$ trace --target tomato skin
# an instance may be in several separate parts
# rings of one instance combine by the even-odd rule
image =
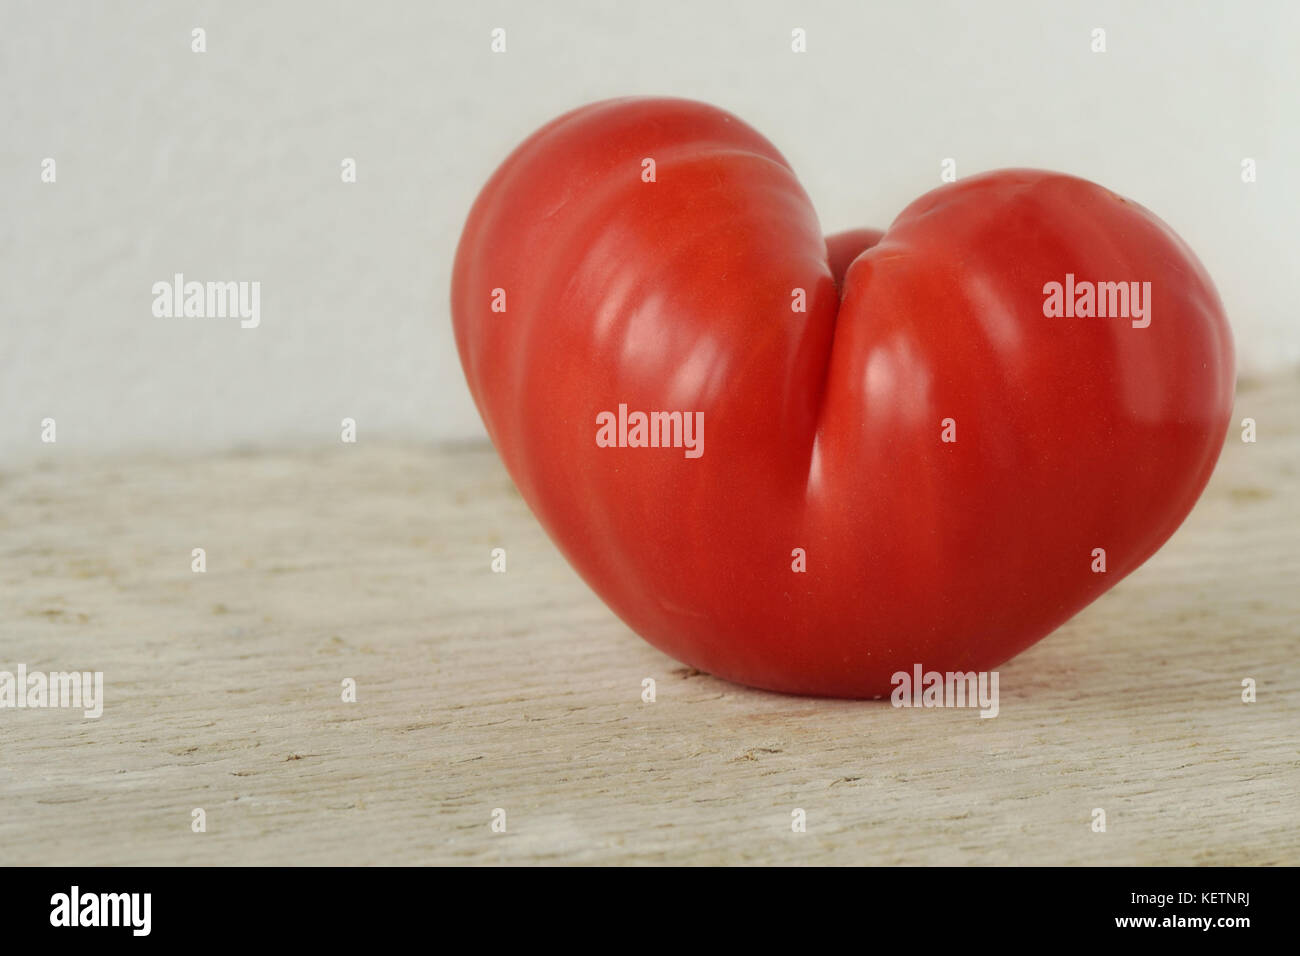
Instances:
[[[467,380],[490,436],[523,496],[572,565],[633,631],[686,664],[741,683],[792,693],[848,697],[888,696],[894,672],[990,670],[1046,635],[1146,560],[1180,525],[1208,481],[1225,436],[1235,383],[1232,339],[1214,286],[1193,254],[1153,213],[1088,181],[1049,172],[1007,169],[959,180],[916,199],[882,235],[865,230],[825,239],[805,193],[777,149],[738,119],[707,105],[682,100],[624,99],[585,106],[543,127],[506,159],[479,196],[464,228],[453,271],[451,315]],[[1069,274],[1084,282],[1151,282],[1151,325],[1136,329],[1128,319],[1045,317],[1044,286]],[[680,448],[598,448],[597,414],[628,410],[703,412],[704,454],[688,459]],[[806,312],[791,311],[794,289],[805,290]],[[806,572],[792,571],[794,548],[806,553]],[[941,442],[944,420],[954,420],[956,442]],[[655,182],[643,182],[644,158],[655,159]],[[495,289],[505,290],[506,312],[492,311]],[[1092,570],[1097,548],[1105,549],[1105,573]]]

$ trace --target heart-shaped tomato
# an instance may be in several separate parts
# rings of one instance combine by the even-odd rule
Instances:
[[[778,150],[737,118],[707,105],[681,100],[625,99],[594,104],[558,118],[523,143],[491,178],[469,214],[453,268],[452,311],[462,365],[488,432],[526,501],[582,577],[636,633],[683,662],[741,683],[789,692],[856,697],[888,695],[895,672],[988,670],[1040,639],[1144,562],[1179,526],[1206,484],[1224,439],[1234,388],[1231,336],[1212,282],[1187,246],[1151,212],[1089,181],[1042,171],[1008,170],[978,175],[929,192],[907,208],[883,235],[865,231],[825,240],[808,198]]]

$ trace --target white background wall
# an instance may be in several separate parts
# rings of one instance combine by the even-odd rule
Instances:
[[[887,223],[913,197],[939,184],[939,160],[954,156],[959,175],[1010,165],[1054,168],[1091,178],[1154,209],[1196,249],[1224,295],[1245,372],[1274,369],[1300,360],[1295,294],[1300,225],[1300,76],[1294,63],[1300,4],[1288,2],[1058,3],[541,2],[78,2],[0,0],[0,467],[41,454],[39,420],[57,418],[60,450],[189,449],[248,443],[337,441],[340,417],[355,416],[365,437],[461,438],[483,434],[459,370],[446,307],[452,251],[475,192],[512,145],[554,115],[587,101],[635,92],[703,98],[736,112],[770,138],[798,170],[828,230]],[[177,272],[194,279],[261,280],[262,326],[241,331],[237,321],[154,318],[151,285]],[[506,27],[508,53],[489,52],[489,31]],[[340,182],[341,158],[357,158],[359,182]],[[790,52],[791,28],[808,30],[808,53]],[[1258,160],[1258,183],[1240,182],[1242,157]],[[192,27],[207,29],[207,53],[190,52]],[[57,159],[57,184],[40,183],[43,158]],[[1108,52],[1090,52],[1092,28],[1106,29]]]

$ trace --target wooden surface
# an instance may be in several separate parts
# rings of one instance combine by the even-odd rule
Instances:
[[[635,638],[585,587],[548,542],[487,447],[440,449],[363,443],[316,451],[83,461],[62,444],[45,448],[38,465],[0,474],[0,670],[103,670],[106,702],[99,721],[68,710],[0,710],[0,862],[29,864],[738,863],[1300,864],[1300,667],[1297,663],[1300,385],[1291,378],[1241,386],[1235,419],[1255,417],[1260,440],[1244,445],[1235,426],[1210,489],[1187,523],[1151,562],[1049,638],[1001,668],[1001,715],[983,720],[972,710],[895,710],[886,704],[799,699],[752,691],[688,670]],[[490,550],[507,548],[508,572],[489,571]],[[192,548],[206,548],[207,573],[191,572]],[[1257,680],[1258,702],[1241,702],[1241,680]],[[357,680],[358,702],[341,702],[342,679]],[[807,811],[807,833],[791,833],[792,809]],[[657,702],[641,702],[644,677],[657,679]],[[192,809],[206,811],[207,833],[191,832]],[[1107,811],[1107,833],[1092,832],[1092,809]],[[491,832],[493,808],[506,810],[506,833]]]

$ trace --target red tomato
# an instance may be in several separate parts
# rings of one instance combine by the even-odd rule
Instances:
[[[808,198],[778,150],[737,118],[707,105],[681,100],[623,99],[589,105],[553,121],[524,142],[493,175],[472,208],[456,255],[451,310],[463,368],[488,432],[525,499],[572,565],[632,630],[684,663],[741,683],[788,692],[853,697],[889,695],[895,672],[988,670],[1035,643],[1144,562],[1182,523],[1210,476],[1225,435],[1235,386],[1230,331],[1211,281],[1188,247],[1150,211],[1093,183],[1052,172],[1003,169],[942,186],[910,204],[887,230],[824,238]],[[684,428],[702,413],[702,453],[693,457]],[[652,419],[656,448],[632,412],[682,414]],[[1090,284],[1108,317],[1081,315]]]

